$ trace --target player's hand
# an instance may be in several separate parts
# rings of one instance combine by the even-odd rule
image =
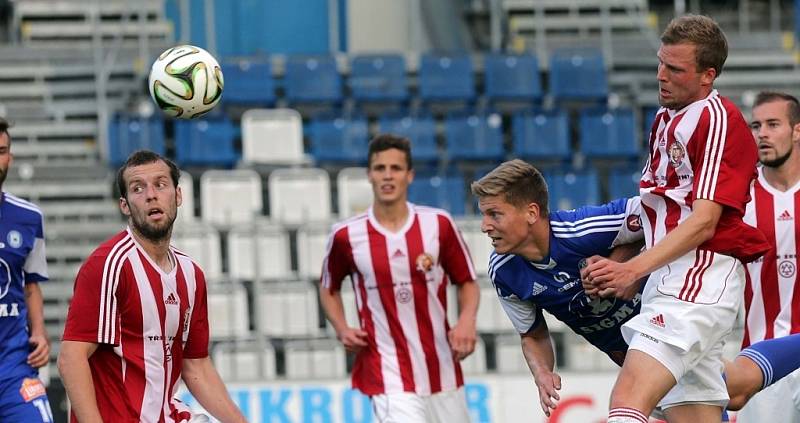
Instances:
[[[535,375],[535,380],[539,395],[540,404],[544,413],[549,418],[551,414],[551,411],[557,408],[557,403],[560,399],[558,392],[561,388],[561,378],[557,373],[546,370],[542,370]]]
[[[366,331],[359,329],[348,327],[337,333],[337,337],[348,352],[357,352],[368,345],[368,335]]]
[[[603,298],[616,297],[616,298],[629,299],[633,298],[638,290],[641,276],[636,273],[629,262],[620,263],[609,259],[601,258],[585,268],[581,270],[581,277],[599,289],[598,295]]]
[[[50,346],[46,335],[35,334],[30,336],[28,341],[32,348],[32,349],[27,358],[27,363],[36,369],[47,364],[49,360]]]
[[[459,320],[457,324],[448,332],[448,338],[453,355],[458,361],[462,360],[471,354],[474,350],[477,338],[477,333],[475,323],[463,320]]]
[[[600,289],[596,284],[587,280],[584,276],[584,269],[589,265],[594,263],[598,261],[604,257],[598,255],[594,255],[583,260],[579,264],[579,269],[581,273],[581,279],[582,285],[587,296],[593,299],[598,298]]]

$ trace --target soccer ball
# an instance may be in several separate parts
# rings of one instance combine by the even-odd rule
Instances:
[[[167,49],[155,60],[150,71],[148,84],[151,97],[160,109],[169,116],[178,118],[189,119],[200,116],[210,111],[220,100],[224,84],[223,76],[219,64],[211,54],[201,48],[190,45],[181,45]]]

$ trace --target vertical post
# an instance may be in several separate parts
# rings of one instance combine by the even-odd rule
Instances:
[[[96,88],[97,120],[97,142],[101,160],[106,161],[109,159],[108,145],[108,111],[106,94],[107,90],[108,71],[103,58],[103,34],[102,34],[99,19],[101,3],[104,0],[95,0],[91,11],[92,39],[94,70]]]
[[[502,50],[502,31],[501,24],[503,16],[502,0],[491,0],[490,3],[490,46],[491,50],[496,52]]]
[[[742,34],[746,34],[750,32],[749,15],[749,0],[740,0],[738,12],[739,16],[739,32]]]
[[[215,22],[215,0],[205,0],[205,13],[206,39],[206,48],[213,56],[217,57],[216,39]]]
[[[328,23],[329,29],[328,33],[329,39],[329,49],[331,53],[335,53],[340,52],[341,47],[339,41],[340,34],[339,33],[339,13],[338,0],[328,0]]]
[[[686,13],[686,1],[684,0],[675,0],[674,4],[675,16],[677,17],[682,15]]]
[[[190,44],[191,36],[191,21],[190,4],[190,0],[178,0],[180,25],[181,30],[179,35],[181,44]]]

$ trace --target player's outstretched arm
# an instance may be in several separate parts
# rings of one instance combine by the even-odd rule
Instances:
[[[58,359],[58,367],[72,410],[79,421],[83,423],[103,423],[97,404],[91,372],[88,361],[89,357],[96,351],[98,344],[66,340],[62,342]]]
[[[336,333],[338,338],[348,352],[357,352],[362,348],[367,346],[368,335],[366,331],[348,326],[345,315],[343,302],[339,291],[332,291],[324,287],[320,287],[319,292],[320,302],[328,320],[330,321]]]
[[[555,356],[546,321],[542,321],[536,328],[525,334],[521,334],[521,340],[522,350],[529,368],[533,376],[538,390],[540,403],[545,415],[549,417],[553,409],[557,408],[557,401],[561,399],[557,391],[561,389],[561,377],[553,371],[555,363]]]
[[[25,284],[24,288],[26,305],[28,310],[28,321],[30,330],[29,339],[29,343],[33,348],[27,358],[28,364],[36,368],[42,367],[49,362],[50,346],[48,337],[44,322],[43,307],[43,297],[38,283],[30,282]]]
[[[209,357],[194,359],[183,359],[182,378],[188,389],[201,405],[213,416],[223,423],[247,423],[245,418],[230,397],[224,384]]]
[[[477,338],[476,321],[480,295],[480,289],[478,285],[475,281],[469,281],[457,285],[458,293],[458,300],[460,312],[456,325],[452,328],[448,334],[448,338],[453,354],[457,360],[462,360],[471,354],[474,350]]]

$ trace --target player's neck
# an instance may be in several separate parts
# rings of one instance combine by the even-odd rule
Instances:
[[[534,224],[530,229],[529,240],[518,255],[520,255],[529,261],[540,262],[549,256],[550,225],[548,220],[545,219]]]
[[[800,154],[793,154],[789,159],[780,166],[776,167],[763,166],[763,171],[764,177],[771,187],[782,192],[784,192],[795,186],[800,180]]]
[[[373,205],[373,214],[380,225],[391,232],[396,232],[402,228],[407,221],[409,212],[408,206],[405,201],[397,201],[390,203],[383,203],[375,202]]]
[[[172,260],[169,248],[169,237],[162,240],[156,241],[151,240],[141,235],[133,228],[131,232],[139,245],[140,245],[149,258],[165,273],[169,273],[172,271],[174,264]]]

